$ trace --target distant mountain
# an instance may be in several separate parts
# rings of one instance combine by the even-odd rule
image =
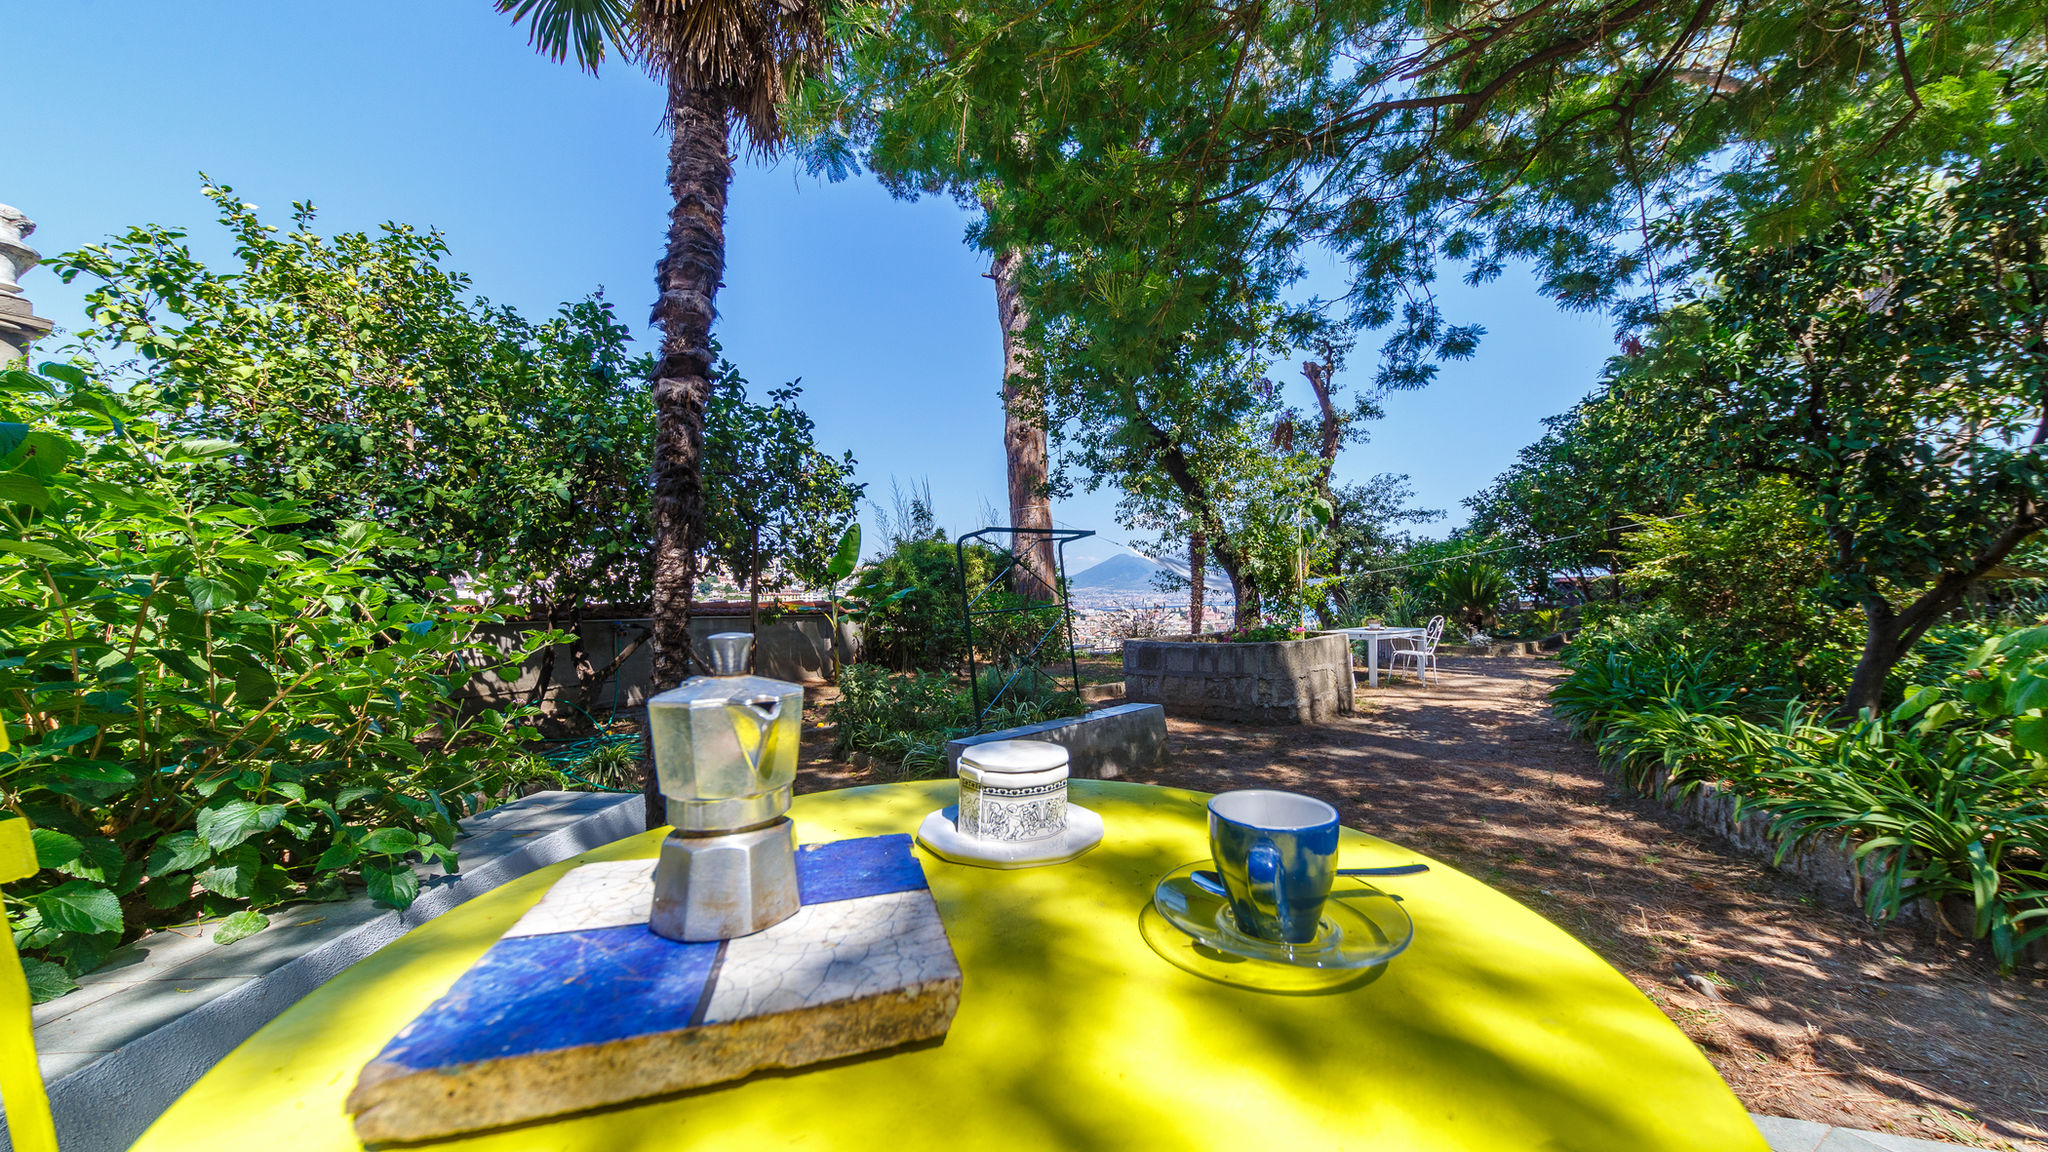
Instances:
[[[1143,592],[1156,590],[1152,579],[1155,574],[1171,570],[1165,566],[1137,554],[1127,552],[1103,561],[1070,578],[1070,586],[1078,590],[1097,590]]]

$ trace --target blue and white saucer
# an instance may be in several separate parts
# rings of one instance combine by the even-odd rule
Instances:
[[[1158,883],[1150,906],[1141,918],[1141,931],[1154,950],[1174,965],[1204,977],[1276,991],[1313,991],[1338,986],[1395,957],[1411,943],[1415,926],[1399,901],[1361,878],[1338,876],[1316,936],[1304,944],[1289,944],[1251,936],[1239,930],[1227,901],[1196,884],[1190,873],[1214,866],[1206,858],[1177,868]]]

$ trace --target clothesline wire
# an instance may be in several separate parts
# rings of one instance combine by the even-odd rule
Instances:
[[[1519,543],[1482,551],[1461,553],[1432,560],[1362,572],[1355,575],[1367,576],[1389,573],[1465,560],[1474,557],[1542,547],[1550,544],[1592,535],[1602,534],[1607,530],[1598,529],[1551,537],[1525,544]],[[1692,511],[1661,517],[1639,518],[1636,523],[1643,524],[1669,522],[1703,514],[1711,509],[1701,508]]]

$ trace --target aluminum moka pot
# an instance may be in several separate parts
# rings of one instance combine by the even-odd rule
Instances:
[[[664,937],[686,942],[727,939],[757,932],[792,915],[799,907],[793,823],[784,815],[791,801],[801,727],[803,689],[798,685],[745,673],[753,636],[748,633],[718,633],[708,638],[712,675],[695,677],[649,700],[649,725],[657,777],[674,830],[664,841],[656,871],[650,928]]]

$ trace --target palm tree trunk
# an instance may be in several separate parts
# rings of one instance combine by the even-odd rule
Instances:
[[[653,688],[658,691],[677,686],[690,672],[689,626],[704,512],[701,466],[704,415],[713,364],[710,335],[724,263],[724,220],[732,169],[728,140],[728,108],[720,96],[671,81],[669,102],[673,133],[668,177],[674,201],[665,253],[657,268],[658,299],[652,317],[663,329],[662,353],[654,385],[656,421],[654,520]]]
[[[1199,638],[1203,630],[1204,603],[1206,589],[1207,543],[1206,534],[1199,525],[1190,531],[1189,560],[1191,594],[1190,601],[1190,620],[1192,637]]]
[[[653,388],[656,428],[654,462],[653,692],[675,687],[690,673],[689,629],[704,515],[701,464],[704,414],[713,362],[709,336],[724,265],[724,219],[731,176],[727,106],[722,97],[670,80],[669,105],[672,128],[669,174],[673,203],[665,252],[657,267],[658,297],[651,316],[664,332]],[[651,754],[641,761],[647,827],[666,824],[665,803],[659,792]]]
[[[760,540],[761,529],[758,525],[753,528],[749,556],[749,588],[750,592],[749,631],[754,638],[753,659],[758,659],[760,622],[759,616],[761,579]]]
[[[1049,473],[1047,441],[1041,409],[1036,420],[1023,391],[1028,383],[1020,336],[1029,323],[1029,314],[1021,299],[1014,277],[1022,256],[1015,250],[1005,250],[994,257],[990,277],[994,282],[1004,356],[1003,398],[1005,407],[1004,437],[1011,522],[1012,527],[1051,530],[1052,522],[1046,488]],[[1054,599],[1055,552],[1049,536],[1027,535],[1013,539],[1013,550],[1019,561],[1013,586],[1027,601],[1042,602]]]

